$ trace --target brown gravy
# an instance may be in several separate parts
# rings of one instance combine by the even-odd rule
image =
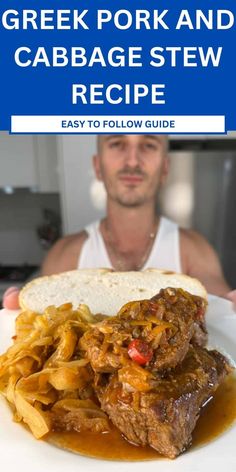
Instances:
[[[120,460],[137,461],[165,459],[150,447],[138,447],[131,444],[123,438],[120,432],[114,426],[109,433],[104,434],[78,433],[74,432],[58,433],[50,433],[47,439],[52,444],[72,452],[96,458],[110,460]],[[231,426],[236,418],[236,376],[229,376],[223,384],[218,389],[214,397],[204,408],[193,434],[193,438],[192,447],[197,447],[213,440]]]

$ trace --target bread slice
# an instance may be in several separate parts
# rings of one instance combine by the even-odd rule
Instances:
[[[21,290],[19,300],[22,309],[42,313],[47,306],[52,305],[58,306],[64,303],[71,302],[75,310],[80,303],[87,304],[93,314],[100,313],[108,315],[115,315],[122,305],[129,301],[153,297],[161,288],[172,287],[176,288],[180,287],[194,295],[198,295],[206,299],[207,295],[206,291],[202,284],[196,279],[185,275],[162,270],[153,269],[149,269],[142,272],[117,272],[107,269],[83,269],[66,272],[56,275],[40,277],[30,282]]]

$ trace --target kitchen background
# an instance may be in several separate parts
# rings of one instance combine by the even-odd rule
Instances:
[[[13,284],[21,286],[25,281],[39,273],[39,267],[49,248],[60,235],[79,231],[88,223],[104,215],[106,197],[103,185],[95,180],[90,158],[96,151],[96,136],[19,135],[10,135],[1,131],[0,136],[0,300],[5,288]],[[191,227],[201,232],[215,247],[220,257],[227,278],[232,287],[236,285],[236,132],[223,137],[205,136],[170,136],[171,170],[167,184],[157,203],[163,214],[167,215],[186,228]]]

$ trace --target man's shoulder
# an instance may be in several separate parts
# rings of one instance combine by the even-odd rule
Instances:
[[[64,252],[65,251],[70,251],[74,249],[78,249],[81,248],[88,236],[88,234],[85,230],[81,230],[83,231],[73,234],[64,236],[56,242],[55,247],[57,246],[57,248]]]
[[[196,277],[204,284],[209,293],[213,293],[223,297],[230,289],[224,277],[218,256],[215,250],[203,236],[197,232],[192,230],[186,230],[180,229],[180,243],[182,271],[191,276]]]
[[[180,228],[180,247],[182,268],[186,273],[190,273],[193,269],[195,267],[199,265],[205,266],[207,264],[211,264],[215,265],[217,258],[215,250],[213,248],[205,238],[205,237],[196,231],[191,229],[186,229]]]
[[[201,249],[203,246],[208,245],[207,241],[201,234],[194,230],[190,229],[179,228],[180,234],[180,242],[185,245],[187,245],[187,247],[197,251]]]
[[[58,240],[53,246],[46,257],[42,266],[42,271],[43,275],[48,275],[69,270],[73,270],[77,268],[78,261],[83,244],[86,240],[88,236],[86,229],[78,233],[66,236]]]

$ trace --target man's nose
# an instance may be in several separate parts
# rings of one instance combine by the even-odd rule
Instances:
[[[129,166],[130,167],[136,167],[140,162],[140,155],[138,147],[134,146],[129,146],[126,151],[125,156],[125,161]]]

